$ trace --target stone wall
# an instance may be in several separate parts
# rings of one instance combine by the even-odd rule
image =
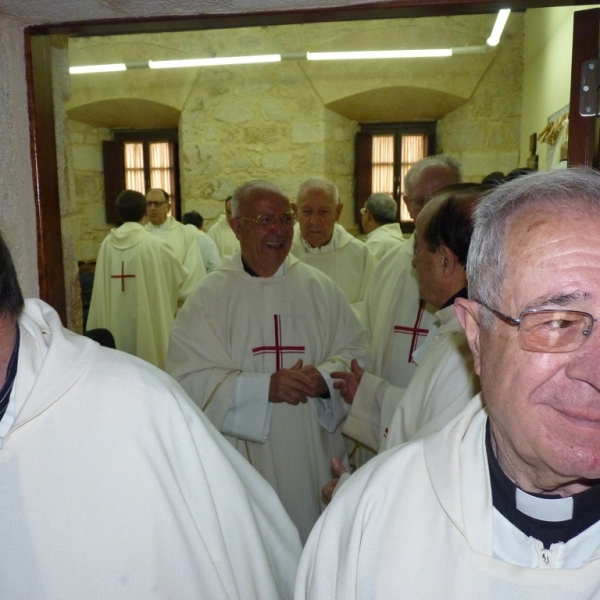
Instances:
[[[330,178],[338,185],[345,207],[341,222],[354,233],[358,230],[353,218],[354,135],[358,124],[352,118],[327,109],[328,100],[336,99],[342,87],[349,94],[371,87],[373,103],[382,97],[377,91],[402,83],[422,86],[423,94],[445,94],[464,104],[438,121],[438,149],[454,154],[464,162],[467,180],[478,180],[494,169],[508,171],[518,166],[523,38],[523,14],[512,14],[499,49],[494,54],[452,58],[449,63],[386,61],[376,64],[318,64],[295,60],[278,63],[199,69],[170,69],[163,72],[145,69],[73,79],[73,97],[68,106],[76,110],[104,101],[143,98],[179,111],[179,141],[183,210],[199,210],[209,227],[223,209],[223,202],[236,186],[254,178],[276,181],[292,198],[302,180],[315,175]],[[494,21],[491,15],[443,18],[251,28],[94,39],[71,39],[70,58],[78,64],[220,55],[254,54],[303,49],[348,48],[351,43],[388,44],[395,30],[419,37],[430,36],[432,48],[441,43],[479,44],[484,41]],[[93,260],[102,237],[110,228],[103,223],[103,194],[100,176],[100,142],[109,132],[73,124],[72,132],[86,139],[73,138],[78,210],[84,220],[79,229],[76,243],[79,260]],[[457,69],[464,78],[458,83]]]
[[[342,197],[351,199],[352,187],[354,134],[357,128],[356,123],[326,109],[295,64],[287,64],[269,72],[268,66],[252,66],[233,76],[230,70],[201,73],[181,114],[180,129],[180,155],[183,205],[185,210],[196,209],[211,223],[223,209],[223,202],[236,186],[252,179],[265,179],[276,182],[292,199],[301,181],[312,176],[328,177],[338,185]],[[347,210],[346,225],[353,226],[351,211]]]
[[[36,224],[29,139],[29,123],[27,111],[27,93],[23,47],[24,43],[22,25],[0,15],[0,67],[2,74],[0,78],[0,145],[0,172],[2,176],[2,185],[0,189],[0,228],[13,256],[22,289],[25,296],[38,296],[39,292],[37,263]]]
[[[453,155],[463,162],[466,181],[478,182],[493,171],[509,172],[519,166],[520,154],[520,137],[524,31],[524,13],[512,13],[510,17],[493,61],[484,75],[468,103],[451,112],[438,122],[437,131],[438,151]]]

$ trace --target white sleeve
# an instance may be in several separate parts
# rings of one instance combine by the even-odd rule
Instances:
[[[234,386],[232,401],[220,432],[226,435],[259,443],[265,443],[269,434],[273,404],[268,401],[270,374],[254,373],[239,373]]]

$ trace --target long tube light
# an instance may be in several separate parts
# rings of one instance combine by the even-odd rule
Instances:
[[[148,60],[148,64],[149,68],[154,69],[192,67],[247,64],[281,62],[281,54],[271,54],[269,55],[263,55],[227,57],[192,59],[157,61]]]
[[[69,68],[69,74],[75,74],[92,73],[109,72],[124,71],[128,69],[124,63],[118,63],[114,64],[107,64],[87,66],[78,66]]]
[[[369,59],[411,58],[436,57],[447,57],[452,56],[452,48],[446,49],[428,49],[377,51],[361,51],[339,52],[307,52],[306,55],[307,60],[346,60]]]
[[[300,52],[285,54],[276,54],[192,59],[157,61],[141,61],[133,63],[122,63],[86,66],[70,67],[69,72],[73,74],[123,71],[134,68],[147,68],[156,69],[249,64],[280,62],[282,60],[292,60],[305,59],[313,61],[324,60],[350,60],[373,59],[408,58],[449,57],[455,54],[465,54],[484,53],[497,46],[510,13],[510,9],[501,9],[498,14],[491,35],[487,40],[485,46],[470,46],[453,48],[435,49],[333,52]]]
[[[501,9],[498,14],[490,37],[486,41],[487,45],[492,46],[492,47],[498,45],[503,31],[511,11],[510,9]]]

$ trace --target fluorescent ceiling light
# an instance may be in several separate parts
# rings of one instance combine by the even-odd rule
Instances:
[[[72,74],[93,73],[106,72],[125,71],[127,66],[123,63],[118,63],[114,64],[107,64],[99,65],[83,66],[69,67],[69,73]]]
[[[498,45],[499,41],[508,18],[511,11],[510,9],[501,9],[499,12],[491,34],[486,43],[490,46],[494,46]]]
[[[190,59],[178,60],[156,61],[149,60],[148,65],[152,69],[191,67],[230,65],[260,63],[269,63],[281,61],[281,54],[271,54],[269,55],[241,56],[233,57],[222,57],[212,58]]]
[[[452,56],[452,48],[447,49],[431,49],[409,50],[371,51],[335,52],[307,52],[306,56],[307,60],[344,60],[367,59],[409,58],[436,57],[447,57]]]

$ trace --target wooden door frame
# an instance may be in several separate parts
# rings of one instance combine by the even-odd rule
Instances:
[[[148,32],[168,32],[189,30],[332,21],[420,17],[494,12],[508,5],[514,10],[532,8],[584,4],[579,0],[568,2],[558,0],[517,0],[510,2],[495,0],[392,0],[350,7],[259,12],[219,15],[207,15],[83,22],[69,22],[40,26],[33,26],[25,29],[24,39],[30,125],[30,142],[37,227],[38,271],[41,298],[54,307],[60,315],[63,323],[67,323],[64,269],[62,253],[61,226],[55,129],[52,96],[52,68],[48,35],[55,34],[80,35],[112,35]],[[583,130],[585,137],[590,133],[588,124]],[[571,107],[578,106],[578,98],[575,103],[572,97]]]

